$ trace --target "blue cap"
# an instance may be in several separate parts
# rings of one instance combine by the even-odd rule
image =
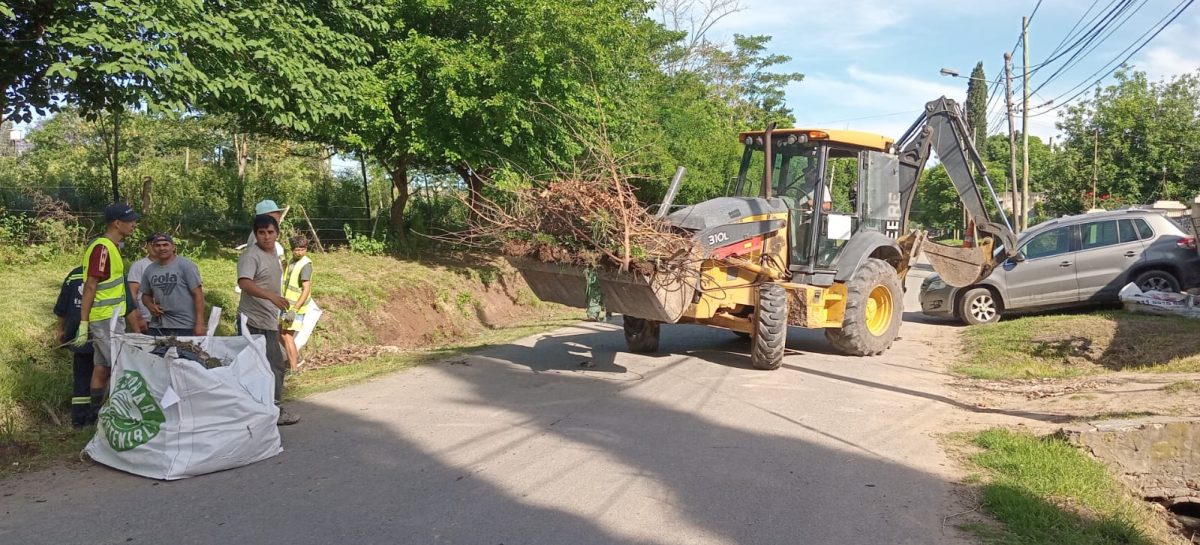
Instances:
[[[122,203],[115,203],[108,206],[104,209],[104,216],[106,223],[119,220],[129,222],[136,221],[141,217],[129,205]]]
[[[274,200],[263,200],[256,204],[255,209],[255,215],[260,215],[275,212],[281,212],[282,208],[277,205]]]

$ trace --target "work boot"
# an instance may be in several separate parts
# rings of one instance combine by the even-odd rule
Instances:
[[[278,426],[285,426],[294,424],[300,421],[300,417],[299,416],[289,412],[280,407],[277,423]]]

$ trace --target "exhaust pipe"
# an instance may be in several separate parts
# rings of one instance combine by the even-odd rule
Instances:
[[[765,159],[763,181],[761,195],[766,199],[770,199],[772,195],[773,169],[773,132],[776,126],[776,122],[770,122],[766,128],[764,138],[765,138],[764,147]]]
[[[658,219],[662,219],[669,213],[669,209],[676,197],[683,178],[686,172],[686,168],[682,166],[678,166],[675,174],[672,179],[667,192],[655,216]]]

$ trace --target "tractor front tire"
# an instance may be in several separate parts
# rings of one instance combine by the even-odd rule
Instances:
[[[625,315],[623,319],[623,327],[628,350],[634,353],[646,353],[658,351],[660,336],[660,324],[656,321],[638,318]]]
[[[868,356],[881,354],[889,348],[897,336],[902,319],[903,301],[903,288],[896,270],[885,261],[871,258],[857,271],[847,285],[847,296],[846,307],[841,328],[826,328],[826,337],[837,350],[847,355]]]
[[[758,303],[753,314],[751,361],[753,367],[764,370],[774,370],[781,367],[786,343],[788,310],[788,294],[785,288],[778,284],[768,283],[758,286]]]

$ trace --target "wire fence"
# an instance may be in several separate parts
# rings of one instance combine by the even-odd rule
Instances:
[[[102,229],[102,209],[109,201],[108,194],[98,194],[93,190],[71,186],[0,186],[0,244],[59,245],[79,244]],[[335,203],[300,203],[292,208],[283,225],[283,234],[306,234],[318,238],[323,247],[329,248],[349,244],[349,236],[365,236],[376,239],[383,237],[390,227],[390,211],[383,202],[378,210],[359,205]],[[144,217],[142,231],[166,231],[180,239],[232,247],[244,243],[253,218],[247,213],[241,222],[234,218],[244,215],[212,210],[199,203],[189,207],[185,203],[177,217],[164,218],[151,213]],[[452,195],[433,196],[417,194],[410,200],[406,215],[407,227],[417,232],[428,233],[459,229],[465,224],[465,211]]]

